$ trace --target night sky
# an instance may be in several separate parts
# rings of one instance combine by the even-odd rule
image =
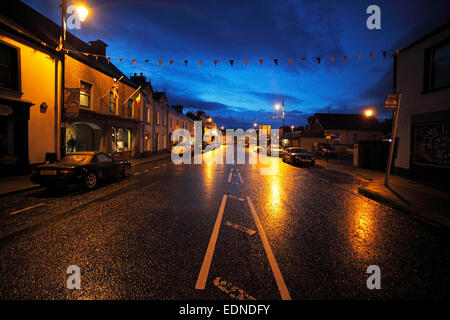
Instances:
[[[107,56],[130,58],[121,62],[117,59],[110,60],[128,76],[141,72],[150,79],[155,90],[165,90],[170,104],[183,104],[186,111],[201,109],[211,114],[219,126],[249,128],[256,120],[241,120],[236,118],[259,118],[280,115],[273,107],[284,98],[286,109],[285,125],[306,125],[306,118],[315,112],[358,113],[369,106],[375,108],[377,118],[382,119],[389,115],[382,109],[385,95],[392,92],[392,54],[446,22],[450,17],[450,0],[388,0],[384,1],[346,0],[337,1],[325,0],[308,1],[210,0],[195,1],[191,0],[151,1],[85,0],[91,12],[79,30],[70,31],[85,41],[100,39],[108,44]],[[27,4],[60,24],[59,0],[27,0]],[[374,3],[381,8],[381,30],[368,30],[366,8]],[[277,127],[281,126],[281,120],[257,119],[258,124],[271,124]],[[235,60],[233,68],[229,62],[230,58]],[[131,58],[137,59],[136,65],[132,65]],[[157,60],[164,60],[160,69]],[[293,64],[289,65],[288,58],[293,58]],[[263,66],[259,65],[259,59],[264,59]],[[387,58],[383,58],[383,51],[387,51]],[[374,53],[373,61],[369,55],[370,51]],[[336,61],[332,63],[330,56],[336,57]],[[277,67],[272,59],[279,59]],[[186,68],[183,60],[190,60]],[[317,62],[316,57],[321,57],[321,64]],[[169,67],[169,60],[176,61]],[[343,56],[349,56],[346,64]],[[200,68],[198,60],[204,61]],[[213,60],[219,61],[215,68]],[[243,64],[248,59],[248,68]],[[357,54],[362,56],[358,63]]]

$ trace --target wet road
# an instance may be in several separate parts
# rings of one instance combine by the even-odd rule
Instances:
[[[268,300],[275,299],[415,299],[448,297],[450,253],[448,239],[444,232],[416,221],[403,214],[357,194],[358,181],[349,176],[319,168],[294,167],[277,159],[279,167],[277,174],[261,175],[262,165],[233,164],[174,165],[168,160],[149,163],[135,167],[130,178],[103,185],[88,193],[73,187],[52,195],[42,189],[0,198],[0,298],[5,299],[246,299]],[[67,268],[75,264],[81,269],[81,290],[70,290],[66,288]],[[381,290],[369,290],[365,284],[369,276],[366,272],[369,265],[378,265],[381,271]]]

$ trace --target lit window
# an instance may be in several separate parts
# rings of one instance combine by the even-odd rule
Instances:
[[[80,106],[87,108],[90,108],[91,106],[91,91],[92,85],[88,83],[81,81],[80,84]]]
[[[158,126],[160,123],[160,114],[158,110],[157,115],[157,117],[156,122]]]

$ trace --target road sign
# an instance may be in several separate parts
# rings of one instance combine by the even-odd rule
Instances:
[[[385,105],[385,109],[393,110],[396,109],[399,103],[399,95],[395,94],[390,94],[386,96]]]

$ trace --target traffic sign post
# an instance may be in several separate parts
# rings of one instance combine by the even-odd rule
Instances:
[[[402,93],[392,94],[386,96],[385,109],[393,110],[393,124],[391,142],[390,146],[387,166],[386,171],[385,182],[385,186],[389,187],[389,181],[392,164],[395,143],[396,137],[398,118]]]

